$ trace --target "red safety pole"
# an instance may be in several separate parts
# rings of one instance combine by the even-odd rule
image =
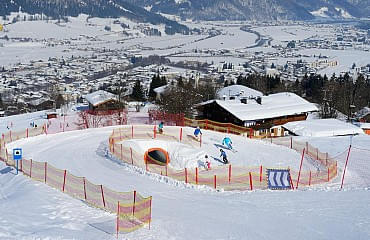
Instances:
[[[46,184],[47,180],[47,162],[45,162],[44,165],[44,177],[45,175],[44,181]]]
[[[20,162],[20,166],[21,170],[19,171],[23,172],[23,160],[21,158]]]
[[[214,186],[215,190],[217,186],[217,182],[216,175],[214,175]]]
[[[67,170],[64,170],[64,177],[62,191],[64,192],[65,189],[66,177]]]
[[[229,168],[228,174],[229,172],[228,176],[229,175],[228,177],[229,185],[231,181],[232,168],[230,163]]]
[[[260,169],[260,182],[262,182],[262,172],[263,168],[261,164]]]
[[[131,132],[132,134],[131,133],[132,136],[132,140],[134,137],[134,126],[132,124]]]
[[[182,141],[182,138],[183,130],[184,129],[180,128],[180,141]]]
[[[121,161],[123,158],[123,146],[124,145],[120,144],[120,155]]]
[[[166,164],[166,176],[168,176],[168,166]]]
[[[188,183],[188,177],[187,172],[187,168],[185,168],[185,183]]]
[[[327,179],[329,183],[330,179],[330,167],[329,165],[327,173],[329,174],[327,174],[328,178]]]
[[[136,190],[134,190],[133,204],[133,217],[135,213],[136,196]]]
[[[83,178],[84,192],[84,198],[86,202],[87,200],[86,187],[86,181],[84,176]]]
[[[196,179],[196,184],[198,184],[198,168],[194,169],[196,170],[196,178],[195,181]]]
[[[309,187],[311,184],[312,174],[310,170],[309,175]]]
[[[295,190],[294,189],[294,186],[292,180],[292,178],[290,172],[290,168],[289,171],[289,179],[291,187],[291,189]]]
[[[29,135],[29,131],[27,127],[26,132],[26,136],[28,139]]]
[[[305,149],[303,149],[303,151],[301,161],[299,170],[298,177],[296,185],[296,189],[298,189],[298,188],[300,177],[302,167],[305,151]]]
[[[253,190],[253,184],[252,175],[250,171],[249,173],[249,178],[250,186],[250,190]]]
[[[117,207],[117,212],[116,227],[116,236],[118,240],[119,226],[119,217],[120,213],[119,202],[118,200]]]

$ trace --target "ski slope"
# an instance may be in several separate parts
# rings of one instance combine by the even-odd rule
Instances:
[[[95,184],[102,184],[117,191],[130,191],[134,189],[146,196],[153,195],[152,230],[145,228],[129,234],[122,234],[119,239],[274,239],[368,239],[370,235],[368,225],[370,221],[370,194],[368,186],[346,191],[338,191],[338,183],[330,184],[310,190],[288,191],[219,192],[207,187],[190,185],[146,172],[139,168],[119,163],[106,152],[108,145],[108,138],[114,127],[92,129],[39,136],[18,141],[8,145],[8,149],[15,147],[22,147],[26,158],[31,158],[37,161],[46,161],[59,168],[66,169],[76,176],[84,176]],[[6,234],[2,239],[68,239],[72,237],[76,239],[112,239],[110,221],[114,228],[114,216],[87,206],[81,202],[39,183],[33,182],[20,175],[16,176],[8,173],[1,175],[1,186],[5,186],[0,202],[2,219],[7,221],[1,230]],[[211,151],[222,135],[206,131],[204,135],[204,151]],[[280,160],[275,153],[280,147],[260,142],[256,144],[263,149],[263,154],[274,160]],[[246,146],[235,137],[233,137],[234,145],[241,153]],[[7,206],[17,206],[20,212],[15,212]],[[9,195],[3,195],[8,189],[12,189]],[[26,227],[30,222],[34,223],[33,227]],[[249,160],[248,164],[259,163]],[[98,224],[99,228],[91,227]],[[253,161],[261,158],[255,157]],[[6,168],[1,164],[1,169]]]

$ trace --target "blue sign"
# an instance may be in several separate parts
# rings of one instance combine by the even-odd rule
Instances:
[[[13,158],[16,162],[17,161],[22,159],[22,149],[20,148],[17,148],[13,149]]]
[[[290,173],[288,169],[267,169],[267,173],[268,187],[270,189],[276,190],[280,190],[291,189],[292,188],[290,179],[291,181]]]

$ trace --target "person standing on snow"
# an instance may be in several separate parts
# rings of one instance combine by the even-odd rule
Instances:
[[[219,156],[223,158],[224,165],[225,164],[229,163],[228,162],[228,161],[227,157],[226,152],[221,149],[220,148],[221,155]]]
[[[230,138],[225,136],[222,142],[222,145],[226,145],[231,151],[232,148],[232,142]]]
[[[206,170],[210,170],[211,168],[211,163],[209,159],[208,160],[208,155],[205,155],[205,164],[204,165]]]
[[[159,133],[162,134],[163,132],[164,123],[162,122],[160,122],[160,124],[158,126]]]
[[[197,138],[199,137],[197,136],[202,135],[202,133],[199,127],[199,126],[195,129],[194,134],[195,138],[199,139]]]

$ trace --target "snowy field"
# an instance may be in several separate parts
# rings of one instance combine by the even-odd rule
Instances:
[[[130,191],[134,189],[146,196],[153,196],[152,229],[144,228],[129,234],[121,234],[119,239],[258,239],[370,239],[370,231],[368,227],[370,221],[370,183],[367,170],[360,167],[370,160],[363,154],[354,153],[350,161],[344,191],[339,191],[340,179],[325,185],[291,191],[264,191],[230,192],[216,191],[207,187],[190,185],[150,173],[136,167],[120,163],[115,159],[106,154],[109,136],[115,127],[101,128],[45,135],[17,141],[7,145],[9,151],[14,147],[23,147],[25,157],[40,161],[46,161],[61,169],[66,169],[76,176],[84,176],[95,184],[101,184],[117,191]],[[0,163],[0,222],[0,239],[115,239],[114,232],[115,216],[88,206],[41,183],[34,182],[22,175],[14,176],[14,170]],[[294,166],[298,167],[299,154],[282,147],[256,140],[242,139],[232,136],[235,147],[241,155],[230,155],[230,161],[243,164],[246,154],[250,153],[246,164],[277,163],[285,164],[289,161],[288,157],[293,157]],[[302,141],[307,141],[332,155],[347,156],[345,151],[349,145],[349,137],[296,137]],[[204,130],[204,146],[203,151],[216,156],[217,149],[214,144],[219,144],[223,135]],[[360,135],[352,138],[354,148],[369,148],[370,136]],[[22,115],[11,118],[15,125],[20,127],[36,116],[30,117]],[[338,157],[338,164],[341,170],[346,157]],[[134,113],[129,119],[133,121],[142,115]],[[199,150],[193,149],[195,155]],[[8,118],[2,120],[10,122]]]

